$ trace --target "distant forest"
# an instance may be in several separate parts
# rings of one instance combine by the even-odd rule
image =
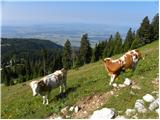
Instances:
[[[80,43],[80,48],[74,48],[68,39],[63,46],[58,45],[50,41],[44,40],[35,39],[7,38],[2,38],[1,45],[1,52],[2,54],[1,59],[1,63],[2,71],[1,69],[2,77],[1,82],[8,86],[27,81],[28,80],[46,75],[51,73],[58,69],[60,69],[63,67],[67,69],[78,69],[79,67],[92,62],[95,62],[106,57],[110,57],[117,54],[125,52],[129,50],[138,48],[159,39],[159,14],[156,14],[151,22],[147,16],[143,19],[139,27],[136,31],[132,31],[132,28],[129,29],[124,40],[122,38],[119,32],[116,32],[115,35],[112,35],[104,41],[97,43],[93,49],[91,47],[87,33],[82,35]]]

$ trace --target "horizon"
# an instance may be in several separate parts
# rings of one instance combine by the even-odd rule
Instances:
[[[24,1],[20,2],[21,1],[16,1],[12,2],[8,1],[3,1],[1,7],[2,5],[2,26],[18,26],[16,25],[23,26],[37,25],[56,24],[102,24],[118,26],[125,26],[138,27],[145,16],[149,16],[150,22],[153,18],[158,12],[158,1],[125,1],[116,1],[110,2],[112,1],[105,1],[97,2],[99,1],[89,2],[80,1],[76,2],[71,1],[69,2],[64,1],[59,2],[51,1],[38,1],[40,2],[32,1],[27,1],[29,2]]]

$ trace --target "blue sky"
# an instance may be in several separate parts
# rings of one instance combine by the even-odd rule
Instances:
[[[31,2],[33,1],[27,2],[8,2],[4,0],[2,3],[2,25],[18,25],[16,24],[23,25],[41,24],[60,23],[88,23],[105,24],[114,25],[133,26],[138,26],[142,20],[145,16],[149,16],[151,20],[158,11],[158,1],[150,1],[148,2],[144,1],[138,2],[134,1],[130,2],[125,1],[117,2],[119,1],[109,2],[81,2],[49,2],[35,2],[37,1]]]

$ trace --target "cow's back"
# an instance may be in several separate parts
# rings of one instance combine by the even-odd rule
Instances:
[[[61,83],[60,79],[58,79],[58,77],[53,74],[48,76],[47,75],[44,79],[45,84],[46,82],[47,88],[48,86],[51,90],[51,88],[55,88],[59,86]]]

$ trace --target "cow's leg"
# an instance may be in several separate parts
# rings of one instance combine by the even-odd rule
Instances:
[[[45,104],[46,98],[47,97],[43,96],[43,104]]]
[[[67,88],[66,80],[63,84],[63,91],[65,94],[66,91],[66,86]]]
[[[132,65],[132,69],[134,72],[137,65],[137,61],[135,64],[133,61]]]
[[[111,78],[109,85],[111,85],[113,83],[116,76],[117,75],[113,74],[112,73]]]
[[[46,105],[50,104],[49,103],[48,99],[48,95],[49,94],[45,95]]]
[[[60,93],[62,93],[62,85],[60,85]]]

